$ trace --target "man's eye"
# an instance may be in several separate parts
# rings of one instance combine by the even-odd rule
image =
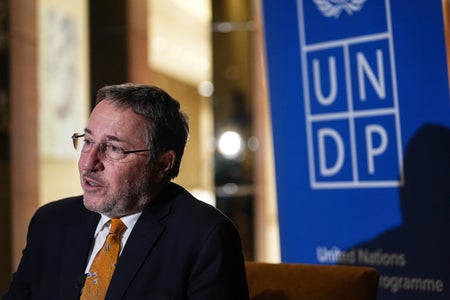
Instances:
[[[110,144],[107,144],[106,147],[109,151],[113,152],[122,153],[123,151],[123,149],[114,145]]]
[[[93,141],[88,139],[84,139],[83,142],[86,146],[90,146],[91,145],[95,143]]]

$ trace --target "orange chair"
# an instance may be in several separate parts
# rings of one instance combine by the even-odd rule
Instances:
[[[377,291],[379,278],[379,274],[374,268],[355,266],[302,264],[296,263],[282,263],[278,264],[253,262],[246,262],[246,268],[250,297],[251,300],[331,300],[375,300],[377,296]]]

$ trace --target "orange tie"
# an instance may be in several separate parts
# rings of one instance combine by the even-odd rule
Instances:
[[[97,300],[104,299],[118,259],[120,250],[121,235],[126,227],[120,219],[116,218],[117,219],[111,219],[111,224],[109,233],[102,248],[98,252],[87,275],[84,287],[80,299],[83,300]]]

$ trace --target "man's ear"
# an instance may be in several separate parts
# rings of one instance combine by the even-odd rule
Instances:
[[[176,155],[175,151],[171,150],[169,150],[159,156],[156,163],[157,171],[161,178],[162,179],[167,177],[167,175],[172,169],[175,163]]]

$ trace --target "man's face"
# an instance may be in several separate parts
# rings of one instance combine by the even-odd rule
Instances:
[[[104,214],[110,217],[119,217],[140,211],[150,200],[150,189],[156,183],[152,181],[152,171],[149,170],[148,159],[149,152],[144,152],[128,154],[121,160],[115,161],[108,158],[99,150],[99,143],[106,143],[124,150],[147,149],[144,138],[146,132],[144,127],[145,121],[143,117],[136,114],[129,109],[118,108],[108,101],[103,99],[92,112],[85,130],[84,140],[94,144],[90,151],[81,153],[78,164],[81,184],[84,192],[84,204],[87,209]]]

